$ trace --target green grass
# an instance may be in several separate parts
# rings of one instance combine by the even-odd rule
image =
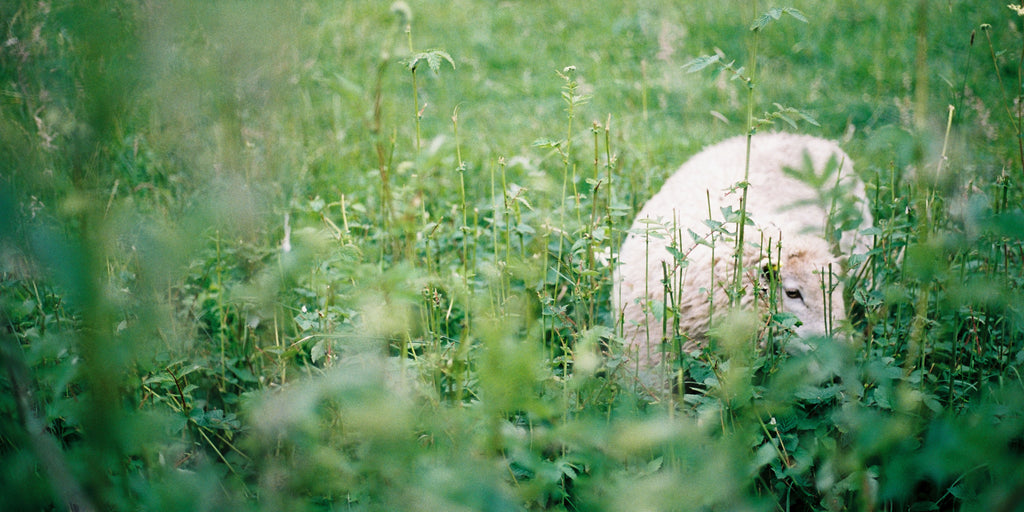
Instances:
[[[1021,18],[1000,3],[928,2],[925,10],[878,1],[834,5],[793,0],[808,23],[784,16],[759,31],[753,104],[743,83],[721,68],[687,73],[687,62],[719,53],[737,69],[751,70],[752,21],[774,5],[709,2],[409,2],[139,3],[111,1],[73,3],[8,2],[0,6],[5,31],[0,49],[0,385],[0,509],[299,510],[1013,510],[1022,499],[1024,284],[1024,163],[1021,149]],[[822,339],[811,354],[791,355],[739,338],[673,363],[689,377],[687,394],[656,398],[637,389],[610,307],[610,262],[636,211],[672,170],[703,146],[746,131],[748,119],[781,110],[775,105],[802,111],[817,122],[774,126],[841,140],[869,188],[876,246],[848,282],[852,343]]]

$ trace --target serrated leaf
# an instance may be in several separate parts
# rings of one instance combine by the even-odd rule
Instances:
[[[820,124],[816,120],[816,119],[805,112],[801,111],[796,111],[797,115],[806,122],[816,127],[820,127]]]
[[[788,8],[783,8],[783,12],[789,15],[800,22],[807,23],[809,22],[808,18],[800,11],[798,9],[790,7],[786,7]]]
[[[669,246],[665,249],[672,257],[675,262],[682,263],[684,267],[688,265],[687,255],[674,246]]]
[[[520,196],[518,196],[514,198],[516,202],[518,202],[529,210],[533,210],[531,203],[524,197]]]
[[[782,120],[788,124],[788,125],[794,129],[798,128],[795,122],[795,121],[783,113],[782,114],[781,112],[777,114],[778,118]]]
[[[766,13],[756,18],[750,27],[750,31],[756,31],[761,29],[768,24],[771,20],[770,16]]]
[[[683,70],[689,73],[694,73],[720,61],[720,57],[717,55],[705,55],[692,60],[682,66]]]
[[[755,19],[750,27],[750,31],[757,31],[763,28],[769,23],[774,20],[779,20],[783,14],[788,15],[801,22],[807,23],[809,21],[804,14],[797,9],[790,7],[776,7],[769,10]]]
[[[415,71],[421,61],[426,61],[430,70],[436,73],[438,73],[442,62],[447,61],[455,70],[455,63],[449,54],[442,50],[435,49],[415,54],[410,60],[408,66],[411,71]]]
[[[552,148],[557,148],[562,144],[562,140],[558,140],[543,138],[539,138],[534,141],[531,145],[535,147]]]
[[[326,343],[324,339],[320,339],[312,348],[310,354],[311,361],[315,363],[319,362],[326,354]]]

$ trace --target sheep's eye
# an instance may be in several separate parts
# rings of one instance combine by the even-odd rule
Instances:
[[[793,299],[802,299],[802,296],[799,290],[785,290],[785,293],[788,298]]]

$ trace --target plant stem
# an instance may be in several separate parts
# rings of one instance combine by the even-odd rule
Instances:
[[[744,175],[741,185],[741,197],[734,255],[734,279],[730,296],[730,305],[735,308],[740,304],[744,291],[742,280],[743,274],[743,261],[745,230],[747,219],[747,207],[752,138],[755,130],[754,119],[755,91],[755,83],[760,29],[754,29],[751,40],[750,72],[746,81],[748,95],[747,104],[746,129],[746,150],[744,168]],[[757,2],[754,0],[753,4],[755,16],[757,12]]]
[[[414,63],[410,68],[412,76],[412,86],[414,110],[415,128],[415,149],[418,156],[421,148],[421,140],[420,119],[422,114],[418,100],[418,87],[416,69],[418,63]],[[406,32],[410,54],[414,53],[411,31],[411,24],[406,26]]]
[[[465,180],[466,165],[462,159],[461,148],[458,135],[458,106],[453,113],[452,119],[457,161],[457,170],[459,175],[460,199],[462,214],[462,275],[465,298],[465,317],[463,329],[461,335],[460,347],[468,347],[470,342],[471,322],[471,289],[469,285],[469,275],[471,271],[469,252],[470,237],[471,229],[468,223],[468,210],[466,197]],[[474,245],[476,237],[473,237]]]
[[[927,127],[929,76],[929,71],[927,63],[927,53],[928,45],[927,28],[929,4],[928,0],[918,0],[916,35],[915,74],[914,110],[915,125],[920,131]]]

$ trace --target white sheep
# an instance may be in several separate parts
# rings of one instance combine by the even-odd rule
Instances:
[[[739,211],[741,192],[735,185],[743,179],[746,156],[746,136],[739,136],[709,147],[687,161],[641,209],[620,251],[612,295],[613,306],[621,321],[631,357],[648,369],[661,361],[663,307],[677,311],[679,331],[685,338],[683,351],[691,352],[706,341],[712,306],[718,319],[730,304],[726,291],[733,282],[734,245],[722,231],[713,234],[707,219],[723,221],[723,206]],[[773,133],[756,135],[751,139],[747,212],[755,224],[745,229],[743,306],[749,307],[764,288],[769,249],[779,285],[780,309],[795,315],[802,323],[795,331],[800,336],[825,335],[833,323],[846,319],[839,274],[841,263],[824,237],[829,208],[826,190],[843,190],[847,204],[854,200],[864,228],[872,222],[864,198],[864,187],[854,173],[851,160],[834,142],[800,134]],[[841,235],[839,251],[844,254],[867,251],[867,242],[856,229]],[[820,191],[785,172],[784,168],[806,171],[809,162],[819,179],[826,175]],[[734,233],[736,225],[728,222],[724,227]],[[713,241],[714,248],[694,240],[694,236],[703,242]],[[665,301],[665,282],[672,293]],[[836,189],[837,177],[842,188]]]

